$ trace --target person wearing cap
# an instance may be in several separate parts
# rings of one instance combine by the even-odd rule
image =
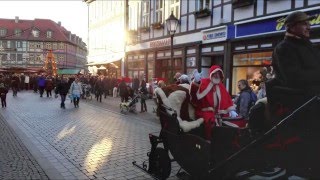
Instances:
[[[310,40],[310,20],[314,19],[314,16],[309,16],[303,12],[297,11],[288,15],[285,20],[285,24],[286,30],[284,39],[275,47],[272,57],[272,65],[274,69],[276,79],[280,84],[282,86],[301,89],[305,91],[307,95],[314,95],[320,93],[320,51],[315,48],[312,44]]]
[[[297,11],[287,15],[284,23],[286,28],[285,38],[274,48],[272,64],[275,74],[275,79],[280,86],[288,87],[292,89],[296,89],[301,90],[302,94],[291,95],[290,99],[290,103],[294,103],[300,106],[311,97],[320,94],[320,51],[313,46],[310,40],[310,21],[316,17],[310,16],[303,12]],[[319,147],[318,143],[320,135],[319,128],[319,119],[318,112],[320,108],[318,102],[309,105],[293,117],[291,125],[284,131],[287,132],[286,136],[292,136],[299,139],[299,143],[292,143],[286,147],[286,153],[283,158],[286,163],[287,174],[294,173],[300,176],[305,176],[309,179],[320,179],[320,168],[319,164],[320,158],[318,155],[319,151]]]

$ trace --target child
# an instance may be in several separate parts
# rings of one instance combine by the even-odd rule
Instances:
[[[2,108],[6,107],[6,96],[8,92],[8,90],[5,86],[3,82],[1,82],[0,85],[0,94],[1,100]]]

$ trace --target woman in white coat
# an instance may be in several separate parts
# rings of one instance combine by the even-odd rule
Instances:
[[[73,98],[74,107],[77,108],[75,107],[79,107],[79,103],[80,97],[82,93],[82,89],[80,81],[79,83],[79,78],[76,78],[75,81],[74,80],[70,87],[70,92]]]

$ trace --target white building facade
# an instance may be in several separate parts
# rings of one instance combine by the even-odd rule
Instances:
[[[128,42],[126,48],[125,68],[124,72],[125,76],[132,77],[137,76],[141,78],[146,77],[149,82],[153,78],[159,78],[170,79],[170,71],[178,72],[189,74],[196,68],[206,76],[211,65],[216,64],[221,66],[225,73],[225,84],[232,95],[237,93],[236,82],[241,79],[247,79],[252,87],[256,88],[264,78],[265,72],[272,73],[271,62],[271,57],[273,49],[277,43],[283,39],[284,33],[283,19],[290,13],[297,10],[303,11],[310,15],[317,15],[318,18],[311,22],[311,26],[313,30],[312,41],[318,46],[319,40],[320,28],[320,1],[312,0],[221,0],[129,0],[129,11]],[[167,32],[165,21],[172,12],[181,21],[175,34],[173,42],[173,60],[171,60],[171,54],[170,37]]]
[[[88,68],[90,72],[94,75],[98,74],[102,74],[106,75],[110,77],[121,77],[123,65],[125,46],[125,7],[125,1],[109,1],[101,0],[85,0],[88,6],[88,52],[89,50],[88,59]]]

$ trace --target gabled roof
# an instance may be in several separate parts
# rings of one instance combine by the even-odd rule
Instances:
[[[32,41],[58,41],[69,42],[74,44],[78,44],[74,41],[69,39],[69,34],[72,33],[64,28],[64,27],[57,23],[51,20],[47,19],[22,20],[20,18],[16,24],[15,19],[1,19],[0,17],[0,28],[4,28],[7,29],[7,35],[4,37],[0,37],[3,39],[20,39]],[[33,29],[36,29],[40,31],[39,37],[35,37],[31,34]],[[16,29],[21,29],[23,33],[19,37],[14,35],[15,28]],[[47,31],[52,31],[53,33],[51,38],[47,38]]]

